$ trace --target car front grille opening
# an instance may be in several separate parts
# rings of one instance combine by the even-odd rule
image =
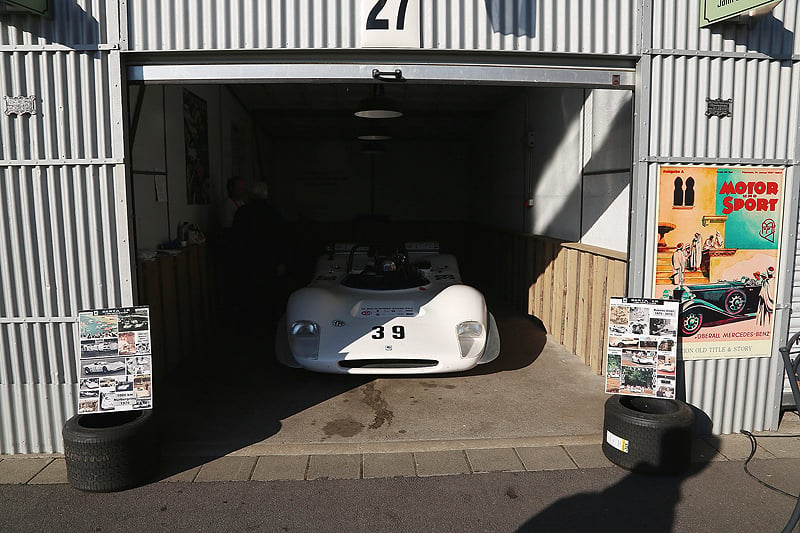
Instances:
[[[434,367],[438,365],[438,360],[422,359],[359,359],[355,360],[347,360],[338,362],[340,366],[346,368],[388,369],[419,368],[423,368]]]

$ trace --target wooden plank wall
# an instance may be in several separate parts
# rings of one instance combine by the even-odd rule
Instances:
[[[536,237],[531,244],[535,249],[535,278],[528,290],[529,305],[528,312],[541,320],[550,334],[567,349],[579,357],[599,375],[604,371],[604,357],[607,340],[607,317],[609,297],[621,297],[625,295],[627,263],[623,254],[574,243],[567,243]]]
[[[540,319],[550,335],[599,374],[604,370],[604,357],[607,338],[606,317],[609,297],[625,295],[627,263],[625,254],[603,249],[540,236],[499,231],[484,226],[470,229],[470,234],[476,236],[480,246],[474,247],[469,255],[470,272],[477,287],[486,292],[493,293],[509,304],[514,312],[530,314]]]
[[[216,270],[206,245],[188,247],[175,256],[164,255],[150,261],[141,261],[137,264],[138,284],[138,305],[149,305],[150,312],[154,378],[157,382],[176,372],[182,362],[202,360],[205,356],[204,351],[209,345],[208,333],[212,327],[212,322],[219,318],[219,302]]]

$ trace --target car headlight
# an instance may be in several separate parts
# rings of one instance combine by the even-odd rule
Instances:
[[[290,330],[290,335],[294,337],[314,337],[319,335],[319,325],[311,321],[301,320],[292,323]]]
[[[314,322],[305,320],[300,320],[292,323],[289,329],[289,342],[291,350],[294,356],[314,359],[318,359],[320,334],[318,325]]]
[[[484,329],[481,323],[476,321],[468,321],[457,324],[457,335],[462,358],[471,357],[476,357],[480,355],[483,349]]]

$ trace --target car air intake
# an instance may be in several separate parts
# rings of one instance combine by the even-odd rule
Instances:
[[[438,365],[438,360],[420,359],[358,359],[356,360],[347,360],[338,362],[340,366],[346,368],[361,368],[384,369],[419,368],[434,367]]]

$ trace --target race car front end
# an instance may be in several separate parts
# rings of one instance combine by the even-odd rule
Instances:
[[[332,289],[315,287],[302,289],[294,293],[288,302],[285,327],[291,357],[296,366],[319,372],[359,374],[418,374],[456,372],[467,370],[482,362],[493,359],[499,349],[499,340],[488,341],[497,332],[480,292],[465,285],[451,285],[439,292],[411,289],[378,293],[343,287]]]

